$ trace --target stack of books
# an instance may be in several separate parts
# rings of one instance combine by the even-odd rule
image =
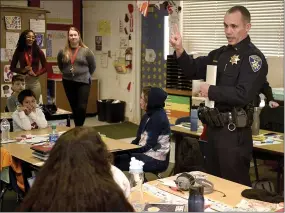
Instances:
[[[48,143],[43,143],[45,144],[31,146],[31,149],[35,151],[31,154],[35,157],[45,161],[48,159],[49,155],[50,152],[53,147],[54,143],[52,143],[46,142]]]

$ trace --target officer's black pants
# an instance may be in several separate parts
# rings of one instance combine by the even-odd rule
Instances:
[[[207,147],[205,151],[206,161],[206,168],[207,172],[213,175],[235,182],[239,183],[244,185],[251,186],[251,183],[249,173],[250,163],[252,156],[252,151],[253,147],[252,136],[251,128],[237,128],[234,132],[229,131],[226,124],[226,126],[221,128],[207,127],[207,134],[208,142]]]

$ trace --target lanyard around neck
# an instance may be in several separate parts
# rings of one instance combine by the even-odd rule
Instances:
[[[77,47],[73,55],[71,50],[70,49],[71,55],[71,64],[73,65],[75,61],[77,54],[80,48],[80,47],[81,46]]]
[[[27,51],[25,51],[25,58],[28,66],[31,66],[32,64],[32,50],[30,54],[29,55]]]

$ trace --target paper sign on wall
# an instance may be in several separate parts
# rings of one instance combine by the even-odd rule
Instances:
[[[52,66],[52,70],[54,74],[61,74],[60,70],[58,66]]]
[[[5,61],[6,62],[11,61],[14,53],[15,49],[11,49],[1,48],[1,61]]]
[[[6,29],[9,30],[21,30],[21,17],[19,16],[5,16],[5,21]]]
[[[2,84],[1,87],[1,97],[10,97],[12,93],[11,86],[11,84]]]
[[[32,30],[37,33],[45,33],[45,20],[30,19],[30,30]]]
[[[120,37],[120,47],[121,49],[125,49],[129,46],[129,42],[128,37]]]
[[[69,32],[65,31],[47,30],[47,36],[46,45],[47,49],[46,52],[47,60],[50,62],[57,62],[57,55],[60,50],[63,49],[68,38],[68,33]]]
[[[6,48],[9,49],[15,49],[19,38],[19,33],[11,32],[6,32]]]
[[[4,68],[4,73],[3,71],[4,78],[4,82],[12,82],[12,79],[13,75],[16,75],[16,73],[11,72],[10,67],[10,65],[5,65]]]
[[[44,34],[38,33],[36,33],[36,41],[39,47],[42,48],[44,45]]]
[[[107,35],[111,35],[111,25],[110,20],[99,20],[97,23],[97,32],[102,36]]]
[[[95,50],[98,51],[102,51],[102,36],[95,36]]]

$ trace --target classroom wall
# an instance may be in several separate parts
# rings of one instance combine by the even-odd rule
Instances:
[[[140,90],[140,72],[141,30],[141,16],[136,7],[136,1],[93,1],[83,0],[83,39],[85,44],[94,52],[97,66],[94,76],[99,79],[100,91],[100,99],[118,99],[126,102],[126,108],[125,115],[129,121],[138,123],[140,120],[140,110],[139,106]],[[133,47],[133,68],[125,74],[118,74],[114,68],[113,63],[120,51],[120,37],[127,37],[131,33],[131,40],[128,45]],[[103,35],[102,46],[102,51],[95,51],[95,36],[99,36],[100,34],[97,30],[97,26],[98,22],[104,20],[111,21],[111,31],[110,35]],[[134,8],[133,17],[134,21],[133,26],[133,32],[129,33],[129,22],[125,23],[125,18],[126,14],[129,14],[128,8],[128,4],[133,4]],[[108,62],[106,68],[101,62],[101,57],[109,51],[111,51],[110,57],[106,57]],[[128,35],[125,34],[125,31],[119,33],[119,20],[122,20],[123,28],[127,27]],[[130,82],[130,90],[127,89]]]

